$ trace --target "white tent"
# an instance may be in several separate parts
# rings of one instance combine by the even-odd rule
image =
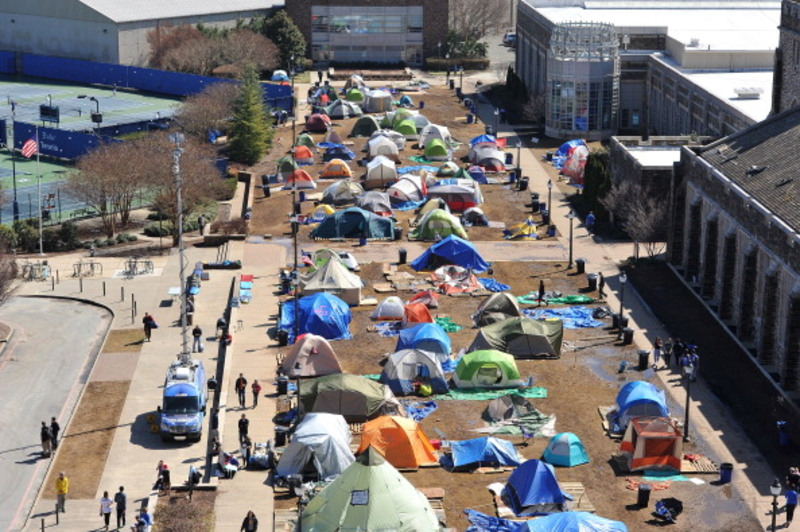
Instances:
[[[404,319],[404,303],[398,296],[389,296],[380,303],[370,317],[372,320],[383,321],[399,321]]]
[[[342,372],[340,364],[333,349],[328,340],[320,336],[308,333],[302,336],[292,347],[281,363],[281,367],[285,375],[290,378],[305,377],[314,377]]]
[[[323,193],[321,203],[337,206],[341,206],[355,203],[356,197],[364,193],[364,191],[360,184],[352,181],[339,181],[329,186]]]
[[[281,456],[276,468],[276,474],[280,477],[286,477],[293,474],[302,474],[309,462],[313,462],[313,466],[321,479],[331,479],[337,476],[356,460],[350,449],[351,433],[345,420],[341,415],[326,413],[309,413],[297,427],[291,442]]]
[[[368,163],[364,188],[369,189],[382,188],[391,183],[397,180],[397,172],[395,163],[389,159],[383,156],[378,156]]]
[[[420,130],[427,126],[431,124],[428,118],[421,114],[417,114],[412,117],[413,120],[417,129]]]
[[[426,146],[430,140],[439,139],[443,141],[447,145],[452,142],[452,138],[448,128],[444,126],[437,125],[432,123],[424,127],[423,127],[419,137],[419,145],[422,147]]]
[[[369,113],[378,113],[391,111],[392,107],[392,96],[388,91],[380,90],[374,90],[367,93],[364,104],[365,111]]]
[[[333,129],[329,129],[324,138],[324,142],[334,144],[338,144],[343,145],[343,141],[340,135]]]
[[[326,114],[333,119],[344,119],[361,116],[363,113],[359,106],[352,102],[345,100],[340,99],[336,100],[325,109]]]
[[[304,295],[322,292],[333,294],[351,306],[359,306],[361,299],[361,290],[363,283],[357,275],[349,271],[340,260],[329,260],[313,273],[307,276],[301,276],[300,283],[300,289]]]
[[[418,202],[425,199],[427,191],[427,187],[425,182],[422,177],[414,174],[407,174],[402,176],[399,180],[387,189],[388,194],[393,203]]]
[[[380,155],[388,158],[396,162],[400,162],[399,151],[397,145],[392,140],[385,136],[377,136],[369,140],[366,147],[368,159],[372,159]]]
[[[398,150],[402,151],[405,147],[406,140],[403,135],[395,131],[387,129],[382,129],[372,133],[370,139],[382,136],[390,139],[397,146]]]

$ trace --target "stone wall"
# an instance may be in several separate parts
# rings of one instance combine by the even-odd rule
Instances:
[[[783,0],[782,7],[779,42],[780,56],[780,61],[778,65],[780,72],[776,72],[775,76],[780,85],[774,88],[779,91],[780,96],[774,99],[779,103],[779,108],[772,111],[779,112],[800,104],[800,2],[793,0]]]

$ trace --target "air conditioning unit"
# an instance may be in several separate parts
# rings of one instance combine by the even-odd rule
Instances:
[[[756,87],[742,87],[738,88],[735,88],[734,91],[738,98],[743,99],[760,99],[761,94],[763,94],[763,89]]]
[[[700,47],[699,46],[700,42],[699,38],[691,38],[688,46],[694,48]]]

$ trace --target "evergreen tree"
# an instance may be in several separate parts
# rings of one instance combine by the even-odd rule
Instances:
[[[294,56],[294,65],[298,64],[306,55],[307,43],[302,33],[289,16],[285,10],[281,10],[268,19],[254,19],[253,26],[255,30],[260,32],[269,39],[278,47],[280,55],[280,64],[282,68],[287,67],[291,62],[291,57]]]
[[[608,193],[611,187],[611,177],[609,169],[610,163],[608,150],[603,149],[593,150],[588,156],[584,172],[584,179],[583,200],[587,208],[595,213],[597,220],[604,222],[608,221],[608,211],[601,201]]]
[[[234,119],[230,149],[231,156],[234,160],[249,165],[257,163],[266,152],[270,137],[270,126],[264,106],[263,91],[254,68],[251,66],[247,66],[244,73],[238,96],[234,104]]]

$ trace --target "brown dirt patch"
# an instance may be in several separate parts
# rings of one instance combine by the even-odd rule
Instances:
[[[217,491],[194,491],[191,502],[187,493],[182,492],[159,498],[155,513],[158,517],[158,529],[173,532],[210,532],[214,530],[214,508]]]
[[[118,329],[110,331],[103,348],[103,352],[114,353],[123,353],[140,352],[142,347],[142,332],[137,329]]]
[[[119,422],[119,418],[131,381],[114,381],[112,382],[92,382],[88,383],[76,412],[65,435],[61,440],[56,460],[44,485],[43,497],[47,499],[55,499],[55,481],[60,471],[64,471],[70,480],[69,498],[74,499],[93,499],[96,495],[109,450]]]

